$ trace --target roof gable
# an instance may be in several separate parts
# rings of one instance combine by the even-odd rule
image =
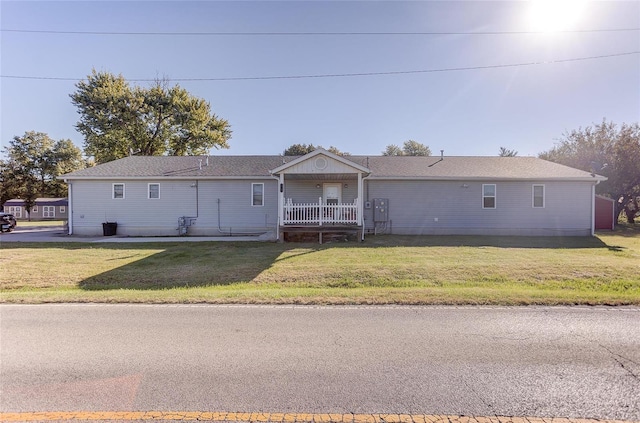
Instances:
[[[271,171],[272,174],[334,174],[357,173],[370,173],[370,170],[346,158],[339,156],[321,148],[297,158],[290,162],[276,168]]]

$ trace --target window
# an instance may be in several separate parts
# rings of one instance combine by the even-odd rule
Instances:
[[[62,214],[63,213],[65,213],[66,209],[66,207],[64,206],[60,206],[59,208],[59,212]]]
[[[54,218],[55,216],[55,206],[42,206],[43,210],[42,215],[43,218]]]
[[[149,184],[148,185],[148,199],[159,199],[160,197],[160,184],[155,183],[151,183]]]
[[[545,206],[545,186],[543,185],[533,185],[532,190],[532,197],[533,195],[532,204],[533,208],[544,208]]]
[[[115,199],[124,199],[125,197],[125,185],[121,183],[114,183],[113,185],[112,194],[112,198]]]
[[[252,183],[252,206],[263,206],[264,204],[264,199],[263,201],[264,193],[264,184],[262,183]]]
[[[482,184],[483,194],[483,209],[492,209],[496,208],[496,184]]]
[[[20,206],[12,206],[8,207],[8,212],[9,214],[13,214],[16,218],[21,218],[22,216],[22,207]]]
[[[34,205],[31,210],[32,213],[37,213],[38,211],[38,206],[36,206]]]

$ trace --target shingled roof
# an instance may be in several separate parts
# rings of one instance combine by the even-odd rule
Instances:
[[[443,157],[397,156],[348,156],[344,158],[370,170],[370,179],[413,179],[436,180],[461,179],[522,180],[607,180],[604,177],[533,157],[459,157],[447,156]],[[61,179],[173,178],[179,179],[196,178],[211,179],[258,178],[271,177],[271,171],[300,156],[211,156],[207,157],[193,156],[132,156],[63,175]]]

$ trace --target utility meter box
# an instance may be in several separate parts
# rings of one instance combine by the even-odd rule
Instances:
[[[378,198],[373,200],[374,210],[374,222],[388,222],[388,217],[389,199],[380,199]]]

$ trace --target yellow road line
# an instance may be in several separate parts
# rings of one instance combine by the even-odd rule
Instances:
[[[501,416],[467,416],[445,415],[403,414],[316,414],[294,413],[272,413],[180,412],[158,411],[136,412],[50,412],[0,413],[0,422],[21,422],[80,421],[195,421],[252,423],[256,422],[279,423],[640,423],[620,420],[578,419],[568,418],[513,417]]]

